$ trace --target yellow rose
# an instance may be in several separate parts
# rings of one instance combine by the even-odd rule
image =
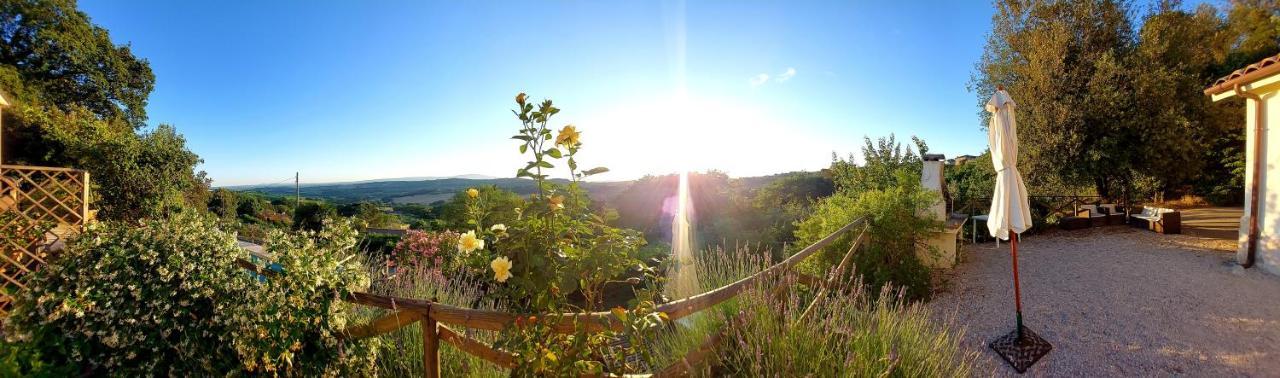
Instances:
[[[478,190],[474,188],[470,188],[466,190],[466,193],[468,197],[473,199],[478,198],[480,194]]]
[[[563,196],[556,195],[549,198],[549,204],[552,210],[559,210],[564,208],[563,202],[564,200]]]
[[[457,247],[460,253],[466,254],[479,249],[483,249],[485,245],[484,240],[478,238],[474,230],[472,230],[460,236]]]
[[[491,263],[491,267],[495,274],[495,279],[499,282],[503,283],[513,275],[510,272],[512,265],[511,261],[505,257],[497,257]]]
[[[525,93],[521,92],[515,98],[517,104],[523,105],[527,99],[527,95]]]
[[[571,147],[576,146],[580,144],[580,139],[579,141],[580,134],[572,124],[563,127],[556,138],[556,144]]]

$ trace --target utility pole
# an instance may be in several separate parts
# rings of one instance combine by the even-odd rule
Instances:
[[[300,207],[300,183],[299,179],[300,175],[296,170],[295,175],[295,209]]]

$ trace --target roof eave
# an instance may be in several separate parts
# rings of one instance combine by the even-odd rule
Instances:
[[[1229,76],[1227,80],[1219,79],[1218,83],[1206,88],[1203,92],[1205,95],[1213,97],[1213,101],[1233,96],[1236,86],[1243,86],[1248,85],[1265,78],[1280,73],[1280,64],[1276,64],[1276,60],[1280,60],[1280,56],[1274,56],[1241,69]]]

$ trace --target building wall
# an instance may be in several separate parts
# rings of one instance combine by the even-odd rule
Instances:
[[[1262,150],[1264,161],[1259,190],[1259,201],[1260,233],[1255,265],[1273,274],[1280,275],[1280,83],[1255,89],[1250,91],[1260,95],[1264,103],[1264,124]],[[1238,259],[1243,261],[1247,252],[1248,221],[1252,180],[1255,163],[1252,159],[1254,152],[1254,140],[1260,136],[1254,134],[1257,107],[1254,101],[1247,101],[1246,152],[1248,158],[1245,177],[1245,210],[1240,223]]]

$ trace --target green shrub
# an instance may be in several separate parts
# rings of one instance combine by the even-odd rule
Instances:
[[[119,223],[92,225],[44,269],[32,275],[26,291],[18,298],[4,329],[11,348],[31,348],[45,364],[67,367],[97,375],[219,375],[238,372],[318,375],[365,371],[373,365],[372,346],[342,341],[335,333],[344,327],[345,305],[337,299],[352,287],[368,282],[361,270],[342,261],[350,254],[355,232],[340,224],[322,234],[270,235],[267,247],[287,273],[261,282],[237,266],[236,259],[246,253],[236,246],[234,235],[218,230],[216,218],[182,214],[166,220],[150,220],[138,225]]]
[[[856,219],[865,218],[870,222],[868,236],[852,260],[855,272],[862,275],[873,291],[891,283],[905,288],[907,297],[914,299],[928,298],[930,290],[930,272],[916,256],[917,246],[928,232],[936,231],[941,225],[940,221],[920,216],[921,212],[939,200],[937,194],[920,188],[914,177],[898,172],[898,185],[882,189],[872,189],[856,194],[842,192],[823,199],[815,206],[812,215],[797,224],[797,248],[810,245]],[[820,277],[835,267],[847,251],[853,238],[852,233],[801,264],[801,270]]]

